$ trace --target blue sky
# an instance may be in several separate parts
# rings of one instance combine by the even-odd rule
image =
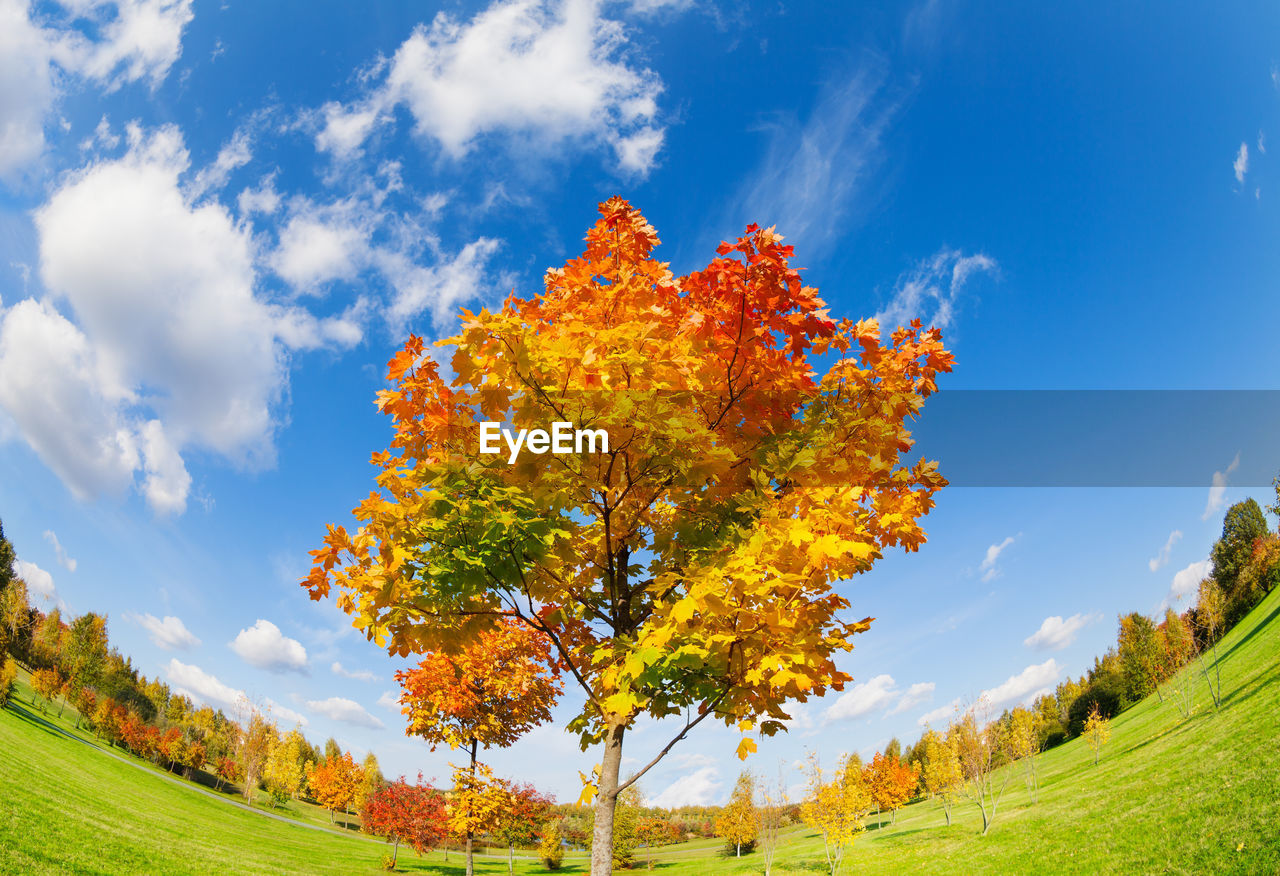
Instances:
[[[1269,138],[1280,133],[1280,10],[1263,3],[1200,11],[945,2],[868,5],[835,13],[831,4],[672,2],[443,4],[193,4],[187,0],[0,0],[0,516],[43,605],[108,612],[112,640],[145,671],[218,706],[242,691],[310,734],[378,752],[386,772],[446,776],[448,757],[402,735],[399,714],[385,704],[397,663],[361,639],[332,604],[310,602],[297,583],[328,522],[341,521],[372,483],[368,457],[390,434],[372,403],[386,360],[409,331],[440,337],[457,309],[536,290],[543,271],[575,254],[598,201],[618,192],[647,213],[676,272],[694,269],[747,223],[776,224],[837,314],[938,322],[958,360],[945,389],[1275,389],[1273,346],[1264,328],[1280,320],[1277,189]],[[922,717],[987,690],[1008,705],[1085,668],[1112,639],[1118,611],[1155,611],[1177,588],[1195,584],[1226,502],[1267,491],[1232,474],[1280,467],[1280,460],[1234,459],[1230,448],[1204,462],[1200,485],[1157,488],[950,488],[928,521],[929,545],[845,586],[855,613],[879,618],[845,662],[856,686],[801,708],[790,736],[766,741],[749,765],[768,772],[814,748],[828,757],[918,735]],[[714,802],[727,796],[736,774],[732,731],[702,727],[642,783],[655,802]],[[547,726],[492,763],[572,800],[590,760],[564,732]],[[669,728],[641,724],[626,746],[643,763]]]

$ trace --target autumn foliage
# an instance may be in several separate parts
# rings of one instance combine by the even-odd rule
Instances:
[[[841,689],[849,677],[834,660],[872,620],[845,620],[849,602],[833,588],[836,582],[869,570],[886,548],[916,549],[926,540],[920,522],[945,482],[932,462],[902,463],[912,443],[909,425],[952,362],[938,331],[914,324],[883,336],[877,322],[836,319],[790,264],[792,251],[773,230],[751,226],[703,269],[679,278],[653,256],[658,234],[632,205],[617,197],[603,203],[582,256],[546,273],[543,293],[463,316],[457,334],[441,342],[454,377],[447,380],[420,338],[412,338],[388,365],[392,388],[379,393],[379,405],[396,427],[390,450],[374,454],[377,490],[356,508],[357,530],[332,525],[305,584],[316,600],[332,592],[365,635],[397,655],[452,653],[510,617],[541,634],[584,694],[584,707],[569,724],[585,745],[605,742],[599,778],[593,873],[605,872],[624,731],[640,716],[691,715],[677,739],[708,715],[746,732],[771,734],[785,728],[785,703]],[[478,454],[481,420],[539,429],[559,420],[609,432],[608,453],[493,455]],[[742,738],[740,757],[755,749],[752,738]]]
[[[351,805],[363,777],[363,770],[357,765],[348,751],[339,756],[330,758],[318,766],[313,764],[308,767],[307,778],[312,795],[322,806],[330,811],[331,822],[337,809],[347,810]]]
[[[361,813],[363,831],[372,835],[384,837],[395,844],[391,861],[394,868],[399,846],[402,842],[411,846],[418,855],[422,855],[439,845],[447,835],[447,816],[445,799],[439,791],[424,782],[420,772],[416,784],[408,785],[403,776],[367,798]]]

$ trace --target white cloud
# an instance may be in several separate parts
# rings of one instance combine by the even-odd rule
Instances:
[[[657,795],[645,802],[651,807],[672,808],[689,805],[707,806],[713,803],[722,784],[717,780],[718,772],[715,767],[707,766],[679,778]]]
[[[1062,650],[1073,642],[1081,629],[1098,619],[1097,615],[1076,614],[1064,620],[1060,615],[1047,617],[1036,632],[1024,640],[1024,645],[1039,650]]]
[[[251,665],[274,672],[296,671],[306,673],[307,655],[304,646],[296,640],[286,637],[274,623],[264,619],[258,619],[254,626],[240,631],[237,636],[229,645],[234,652]]]
[[[338,697],[331,697],[320,701],[307,701],[306,705],[309,710],[326,716],[333,720],[353,725],[375,729],[379,729],[385,726],[383,722],[371,715],[359,704],[349,699]]]
[[[1175,529],[1170,534],[1165,544],[1156,557],[1149,559],[1148,564],[1150,571],[1154,573],[1167,564],[1170,558],[1172,550],[1175,544],[1182,538],[1183,534],[1180,530]]]
[[[252,158],[250,134],[246,128],[240,128],[233,135],[231,139],[219,152],[213,164],[200,170],[195,176],[187,192],[187,197],[194,201],[208,192],[221,190],[235,170],[247,164]]]
[[[654,124],[662,83],[653,71],[631,67],[623,55],[629,44],[622,24],[601,17],[599,0],[565,0],[555,3],[532,0],[499,0],[464,24],[442,11],[429,26],[419,25],[385,65],[385,78],[365,100],[349,106],[331,103],[322,108],[323,125],[316,139],[317,148],[343,157],[356,153],[377,126],[392,120],[394,108],[404,105],[414,118],[417,135],[435,140],[447,154],[457,158],[464,156],[482,135],[498,133],[521,138],[535,149],[572,141],[611,146],[623,168],[643,173],[651,166],[661,139],[661,128]]]
[[[988,582],[999,576],[1000,572],[997,562],[1001,554],[1015,542],[1015,536],[1008,536],[1001,543],[989,545],[979,569],[982,574],[981,578],[984,582]]]
[[[886,674],[881,674],[846,691],[824,712],[825,721],[849,719],[857,719],[887,707],[899,694],[896,688],[894,679]]]
[[[140,615],[133,614],[126,616],[147,630],[153,643],[164,650],[185,649],[199,646],[202,642],[190,632],[180,618],[173,616],[165,616],[162,620],[147,613]]]
[[[1051,658],[1043,663],[1029,666],[1019,673],[994,688],[984,691],[980,698],[990,704],[993,709],[1022,702],[1055,683],[1062,672],[1064,667]]]
[[[378,676],[369,671],[359,670],[355,671],[346,669],[340,662],[334,661],[331,666],[331,671],[335,674],[347,678],[371,682],[378,680]]]
[[[308,726],[308,719],[299,712],[282,705],[267,697],[264,702],[264,710],[271,719],[275,719],[285,725],[295,725]]]
[[[1242,142],[1232,166],[1237,182],[1243,184],[1244,180],[1249,168],[1249,160],[1247,144]]]
[[[942,705],[920,716],[917,722],[918,726],[925,726],[949,720],[956,715],[960,700],[957,698],[949,703]]]
[[[1207,520],[1225,505],[1226,497],[1226,489],[1229,476],[1238,468],[1241,454],[1237,453],[1228,467],[1223,471],[1215,471],[1212,480],[1212,485],[1209,487],[1205,509],[1202,515],[1202,520]]]
[[[785,118],[772,126],[769,147],[759,167],[746,180],[727,219],[735,235],[750,221],[773,226],[792,243],[811,253],[837,240],[846,230],[846,214],[855,206],[871,170],[881,157],[881,138],[898,107],[882,95],[883,73],[877,70],[864,70],[843,81],[828,84],[805,122]]]
[[[1172,579],[1170,589],[1161,604],[1161,609],[1173,606],[1179,602],[1195,595],[1201,581],[1209,575],[1212,569],[1212,561],[1205,559],[1190,564],[1175,574]]]
[[[78,564],[76,559],[70,557],[64,549],[55,532],[51,530],[45,530],[43,534],[44,539],[50,543],[54,549],[57,561],[63,568],[70,572],[75,572]]]
[[[17,577],[21,578],[27,584],[29,592],[43,601],[54,605],[64,611],[68,608],[57,592],[53,578],[51,574],[34,563],[17,558],[13,567]]]
[[[254,247],[250,234],[216,200],[194,205],[178,184],[190,161],[179,130],[166,126],[147,136],[135,125],[128,128],[130,148],[123,158],[98,162],[67,178],[36,215],[43,280],[52,300],[24,299],[0,315],[0,400],[23,437],[78,498],[122,493],[135,483],[155,511],[178,514],[185,509],[192,482],[182,455],[188,449],[204,449],[237,465],[258,469],[274,464],[275,409],[285,391],[287,350],[351,346],[360,340],[359,308],[323,320],[300,308],[269,304],[255,294]]]
[[[175,692],[186,695],[195,700],[230,711],[241,708],[248,702],[243,691],[232,688],[197,666],[183,663],[172,657],[166,669],[166,675]]]
[[[689,752],[681,752],[672,756],[671,760],[671,764],[682,769],[696,769],[715,765],[717,761],[714,757],[703,753]]]
[[[1256,143],[1259,154],[1266,154],[1266,140],[1265,133],[1260,130],[1257,139],[1257,143]]]
[[[395,691],[384,691],[377,701],[377,705],[399,712],[403,709],[399,699],[399,693]]]
[[[274,720],[283,719],[287,723],[305,726],[309,723],[305,716],[268,698],[264,700],[261,707],[253,704],[244,691],[232,687],[195,665],[183,663],[172,657],[164,672],[174,693],[187,696],[195,701],[222,709],[234,718],[241,718],[249,712],[261,713]]]
[[[44,10],[39,20],[33,19],[31,5],[23,0],[0,1],[0,127],[0,178],[15,179],[44,152],[44,127],[60,97],[60,82],[87,79],[110,91],[129,83],[146,79],[153,88],[161,82],[181,54],[181,34],[192,18],[191,0],[67,0]]]
[[[920,318],[927,327],[947,328],[951,325],[960,295],[969,279],[979,273],[995,273],[998,269],[996,262],[985,254],[966,255],[945,247],[898,278],[890,302],[875,316],[886,333],[899,326],[905,326],[913,319]]]
[[[334,280],[350,280],[360,268],[357,259],[365,253],[365,232],[353,226],[327,224],[312,217],[294,215],[280,233],[278,247],[272,258],[272,264],[276,273],[296,288],[307,291]]]
[[[913,683],[902,696],[897,705],[891,710],[890,714],[897,714],[908,710],[932,698],[937,685],[933,682]]]

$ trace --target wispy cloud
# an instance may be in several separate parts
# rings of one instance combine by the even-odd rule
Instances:
[[[1247,144],[1242,141],[1232,166],[1237,183],[1243,184],[1249,169],[1249,157]]]
[[[719,233],[728,230],[738,235],[749,221],[776,226],[778,231],[807,255],[826,248],[847,231],[855,203],[866,198],[871,171],[882,159],[882,140],[898,109],[900,98],[887,92],[883,65],[872,65],[826,85],[806,120],[780,116],[766,126],[771,135],[765,156],[755,171],[745,180]]]
[[[918,317],[928,327],[947,328],[953,323],[962,290],[971,278],[979,274],[997,272],[998,266],[994,259],[982,253],[968,255],[945,247],[898,278],[889,302],[876,316],[883,330],[890,331],[898,326],[905,326]]]
[[[45,530],[43,534],[44,539],[51,544],[55,551],[56,558],[59,564],[69,572],[75,572],[78,564],[76,559],[72,558],[67,554],[54,531],[50,530]]]
[[[997,563],[999,558],[1004,551],[1014,543],[1016,536],[1009,536],[1000,543],[989,545],[979,569],[982,581],[987,582],[993,580],[1002,573]]]
[[[339,697],[331,697],[324,700],[314,701],[307,701],[306,705],[309,710],[326,716],[333,720],[357,726],[373,729],[379,729],[385,726],[382,721],[373,716],[359,704],[352,700]]]
[[[1170,534],[1165,544],[1158,553],[1156,557],[1149,559],[1148,564],[1150,571],[1154,573],[1167,564],[1174,546],[1182,537],[1183,533],[1179,530],[1174,529]]]
[[[1238,452],[1228,467],[1223,471],[1216,471],[1213,476],[1211,485],[1208,491],[1206,504],[1201,520],[1207,520],[1225,505],[1226,497],[1226,489],[1229,477],[1240,465],[1240,456]]]
[[[379,680],[378,676],[371,672],[366,670],[350,670],[346,668],[338,661],[334,661],[331,665],[331,671],[335,674],[347,678],[371,682]]]

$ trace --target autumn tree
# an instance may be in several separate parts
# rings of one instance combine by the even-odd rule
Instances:
[[[0,589],[0,654],[11,654],[18,659],[25,659],[30,651],[33,623],[27,586],[24,580],[18,577],[13,577],[4,588]],[[0,561],[0,573],[4,570]]]
[[[74,687],[94,685],[98,682],[107,658],[108,647],[107,620],[105,616],[88,612],[74,619],[68,630],[65,643],[62,648],[61,661],[67,677]]]
[[[1084,735],[1095,756],[1094,766],[1097,766],[1102,746],[1110,739],[1110,721],[1102,715],[1095,705],[1086,720],[1084,730]]]
[[[326,759],[324,763],[310,768],[307,774],[308,785],[313,796],[320,805],[329,811],[332,824],[337,809],[348,812],[363,778],[363,770],[354,760],[349,752],[344,752],[339,756]]]
[[[1019,705],[1010,712],[1004,729],[1005,737],[1005,750],[1010,760],[1022,762],[1025,768],[1025,778],[1031,802],[1035,804],[1038,800],[1038,787],[1037,761],[1041,748],[1040,726],[1036,714]]]
[[[863,768],[864,780],[879,819],[879,813],[886,810],[891,812],[891,823],[896,820],[896,811],[914,795],[920,774],[917,768],[904,762],[896,755],[888,755],[877,752],[870,763]]]
[[[871,805],[870,795],[865,785],[861,764],[855,758],[848,756],[842,759],[830,781],[826,781],[816,754],[810,754],[808,766],[808,783],[806,800],[801,804],[800,813],[804,822],[819,833],[823,840],[824,851],[831,876],[835,876],[849,847],[851,847],[857,835],[865,829],[863,820]]]
[[[239,773],[239,767],[237,763],[233,758],[224,756],[218,759],[215,768],[217,779],[215,790],[220,790],[223,782],[233,782]]]
[[[755,780],[751,772],[745,770],[740,773],[729,801],[715,821],[716,836],[723,839],[735,849],[736,857],[740,858],[743,845],[753,846],[758,835],[757,812],[755,804]]]
[[[51,704],[63,687],[64,679],[56,669],[36,669],[30,676],[30,684],[34,692],[38,694],[45,701],[41,705],[41,712],[46,711],[46,704]]]
[[[1150,618],[1137,611],[1120,617],[1117,649],[1126,698],[1131,702],[1137,702],[1154,691],[1163,702],[1163,695],[1158,686],[1163,679],[1164,661],[1164,649],[1155,625]]]
[[[517,619],[501,618],[460,647],[429,652],[414,669],[397,672],[396,677],[402,686],[401,704],[408,719],[407,734],[422,736],[434,749],[441,744],[468,750],[470,772],[476,773],[479,747],[509,746],[534,727],[551,719],[550,709],[562,688],[557,676],[558,662],[553,656],[549,638]],[[462,834],[465,845],[467,876],[474,873],[473,852],[474,829]]]
[[[12,657],[5,655],[0,655],[0,708],[7,707],[15,686],[18,670],[16,662]]]
[[[529,846],[537,841],[540,827],[545,820],[550,807],[554,804],[554,798],[538,791],[532,784],[508,782],[500,782],[505,795],[495,824],[491,832],[493,836],[507,844],[509,876],[514,876],[514,853],[516,846]]]
[[[306,779],[303,751],[306,742],[300,730],[295,727],[291,730],[273,746],[264,764],[263,777],[268,789],[276,800],[296,798],[303,786]]]
[[[40,620],[33,634],[31,653],[32,660],[36,665],[47,668],[53,668],[57,666],[64,627],[59,609],[54,608]]]
[[[954,734],[942,735],[931,729],[923,737],[924,748],[922,764],[923,781],[927,793],[939,799],[943,808],[947,825],[951,826],[954,801],[962,791],[964,779],[955,745],[956,739]]]
[[[362,762],[362,778],[352,802],[352,807],[357,810],[362,810],[366,801],[384,787],[387,783],[381,771],[377,758],[373,752],[369,752]],[[303,739],[303,750],[308,750],[305,739]]]
[[[548,870],[556,871],[561,868],[564,856],[563,843],[558,821],[553,819],[545,823],[541,831],[541,838],[538,851],[538,856]]]
[[[1194,635],[1186,619],[1168,607],[1160,629],[1163,652],[1161,656],[1164,667],[1163,674],[1167,682],[1168,693],[1183,718],[1190,718],[1194,705],[1194,673],[1181,671],[1195,653]]]
[[[440,845],[447,833],[447,811],[444,796],[431,786],[424,783],[420,772],[415,785],[408,784],[403,777],[374,791],[365,801],[361,810],[362,830],[367,833],[383,837],[394,844],[390,868],[395,867],[398,856],[398,847],[402,842],[410,845],[419,856]]]
[[[963,792],[980,809],[983,825],[982,835],[986,835],[995,819],[1000,800],[1011,776],[1011,770],[998,770],[1001,751],[1007,740],[998,722],[989,720],[989,707],[986,701],[981,699],[948,728],[948,737],[956,752],[964,781]]]
[[[761,804],[757,807],[759,844],[765,876],[771,876],[776,855],[782,839],[781,832],[787,817],[786,812],[789,803],[786,780],[781,763],[776,778],[770,781],[761,781],[758,787]]]
[[[546,273],[543,294],[508,298],[498,310],[463,314],[459,330],[435,357],[414,337],[392,360],[379,404],[395,425],[391,449],[374,455],[378,490],[356,508],[357,530],[332,525],[305,585],[316,600],[338,589],[338,602],[368,637],[398,655],[452,650],[494,627],[497,617],[514,618],[543,634],[584,694],[584,708],[569,722],[584,746],[602,745],[595,797],[592,875],[608,873],[624,735],[639,716],[688,715],[684,724],[632,778],[642,776],[697,724],[709,717],[766,736],[786,728],[786,703],[840,689],[850,677],[834,661],[872,621],[848,619],[835,583],[869,570],[887,548],[917,549],[926,539],[920,523],[945,481],[931,462],[904,463],[912,442],[910,423],[953,362],[937,331],[914,324],[883,337],[876,321],[836,320],[789,262],[793,252],[773,230],[752,226],[704,269],[679,278],[653,256],[657,233],[625,200],[603,203],[583,256]],[[541,430],[556,421],[593,431],[573,453],[480,453],[481,423]],[[754,749],[754,740],[743,736],[740,757]],[[454,376],[442,377],[441,358]]]
[[[1196,653],[1197,663],[1211,695],[1215,708],[1220,708],[1222,700],[1221,671],[1216,645],[1225,628],[1225,603],[1222,590],[1216,581],[1210,577],[1200,581],[1195,609],[1196,623],[1208,645],[1197,647]],[[1205,648],[1211,649],[1213,657],[1211,666],[1205,662]]]
[[[263,772],[272,751],[278,741],[278,732],[276,726],[256,710],[250,710],[242,732],[239,737],[235,761],[240,769],[243,780],[242,793],[247,801],[252,802],[254,793],[263,777]]]

